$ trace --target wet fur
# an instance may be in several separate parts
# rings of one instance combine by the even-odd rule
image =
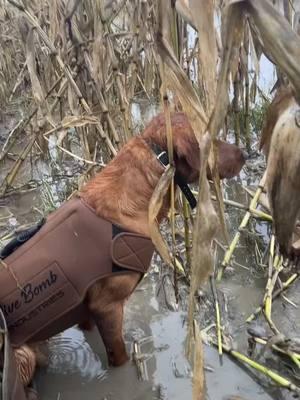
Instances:
[[[300,169],[300,133],[299,120],[296,124],[296,113],[300,113],[300,107],[294,98],[292,89],[288,87],[282,87],[277,92],[268,110],[261,141],[261,146],[268,158],[267,167],[267,178],[266,183],[271,210],[274,222],[275,233],[282,253],[286,256],[292,257],[299,256],[299,248],[296,252],[292,245],[297,238],[294,235],[295,226],[300,212],[300,183],[299,179]]]
[[[274,129],[277,122],[282,113],[292,104],[295,102],[292,88],[284,86],[278,87],[278,89],[270,105],[267,110],[263,126],[260,143],[260,150],[263,150],[264,154],[268,157],[272,135],[273,135]]]
[[[150,140],[167,150],[167,142],[164,115],[160,115],[152,120],[141,135],[133,138],[124,146],[113,160],[82,189],[80,195],[88,204],[94,208],[99,216],[119,225],[126,229],[149,236],[148,217],[148,208],[150,199],[163,170],[145,140]],[[107,353],[109,363],[114,366],[123,365],[128,359],[122,334],[123,307],[126,300],[132,293],[140,278],[140,273],[130,272],[125,275],[106,278],[93,285],[88,291],[86,299],[91,318],[97,326],[101,334]],[[175,162],[177,170],[184,176],[187,182],[196,182],[199,176],[200,154],[199,147],[192,129],[184,113],[174,113],[171,118],[172,126]],[[243,154],[238,147],[217,140],[217,146],[219,154],[219,171],[221,178],[230,178],[238,174],[244,164]],[[27,384],[32,379],[36,361],[32,359],[32,349],[26,346],[16,351],[16,359],[23,364],[19,369],[23,383]],[[166,195],[159,217],[160,221],[167,216],[169,208],[169,197]],[[27,362],[31,364],[27,369],[24,365],[24,356],[29,348]],[[22,350],[22,360],[19,354]],[[85,328],[90,325],[85,323]]]

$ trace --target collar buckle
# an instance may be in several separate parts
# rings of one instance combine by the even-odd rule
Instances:
[[[156,157],[157,159],[164,168],[165,170],[168,167],[169,163],[169,159],[168,155],[166,151],[161,151]]]

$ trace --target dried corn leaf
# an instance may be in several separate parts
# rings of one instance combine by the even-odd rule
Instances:
[[[194,321],[194,347],[195,345],[194,359],[193,363],[194,363],[193,386],[193,400],[204,400],[205,396],[205,390],[204,367],[204,361],[203,346],[200,329],[196,321]]]
[[[209,116],[215,102],[216,88],[216,77],[217,55],[216,41],[214,21],[214,0],[193,0],[189,0],[190,9],[195,21],[197,27],[199,38],[198,42],[199,50],[199,63],[201,67],[203,87],[207,113]]]
[[[90,115],[87,115],[83,116],[67,116],[61,121],[62,128],[81,127],[82,127],[88,124],[95,124],[99,123],[99,119],[96,117]]]
[[[243,35],[244,20],[243,9],[238,5],[230,5],[224,8],[223,13],[222,33],[223,45],[222,63],[217,85],[217,96],[213,114],[210,120],[208,129],[210,132],[213,138],[215,138],[222,126],[227,112],[229,101],[229,83],[230,73],[234,76],[237,69],[239,57],[239,51]]]
[[[300,66],[299,62],[300,56],[300,44],[299,37],[293,30],[289,23],[272,5],[268,0],[248,0],[241,2],[246,6],[255,26],[255,30],[259,32],[259,35],[264,47],[264,51],[270,54],[272,58],[275,62],[288,77],[299,95],[300,91]]]
[[[156,249],[164,261],[166,263],[170,266],[173,266],[172,261],[168,247],[161,234],[159,228],[157,221],[157,217],[160,211],[165,197],[168,193],[169,188],[172,180],[174,176],[175,171],[173,167],[169,166],[165,171],[161,177],[152,195],[149,206],[148,216],[150,235],[153,243]]]
[[[299,35],[300,35],[300,12],[298,11],[296,11],[294,16],[293,23],[293,28],[295,32]]]
[[[170,14],[170,6],[169,2],[159,1],[159,28],[157,36],[157,46],[161,59],[168,67],[166,70],[166,76],[172,88],[176,92],[183,107],[189,116],[190,121],[196,136],[199,141],[203,133],[208,120],[200,101],[200,100],[192,84],[178,62],[172,49],[166,38],[170,37],[170,28],[168,23],[168,19],[166,16]],[[197,124],[196,120],[200,121]]]
[[[60,26],[58,16],[58,11],[59,9],[58,4],[59,0],[51,0],[51,5],[49,8],[49,24],[50,28],[49,33],[49,37],[52,42],[55,42],[56,39],[58,34],[60,33]]]
[[[199,62],[201,66],[202,76],[202,80],[205,91],[205,96],[206,110],[210,114],[215,103],[216,85],[216,75],[217,57],[216,40],[214,22],[214,4],[212,1],[204,2],[200,8],[198,2],[194,0],[189,0],[189,6],[199,33]],[[222,230],[224,238],[228,241],[228,236],[224,214],[224,207],[220,183],[216,166],[217,155],[215,150],[210,152],[209,165],[212,172],[216,194],[218,201],[217,203]],[[178,96],[192,124],[194,131],[203,133],[206,129],[206,123],[201,125],[194,122],[199,116],[195,115],[191,111],[191,100],[194,107],[197,102],[199,103],[199,99],[194,96],[194,98],[190,97],[190,102],[181,97],[184,92],[180,86],[183,82],[181,77],[181,82],[174,82]],[[222,101],[222,97],[218,95],[218,104],[220,109],[223,104],[224,110],[223,114],[216,114],[219,118],[218,129],[210,131],[214,138],[216,137],[220,128],[224,121],[225,116],[227,112],[227,107],[228,103]],[[228,96],[228,89],[229,81],[222,80],[224,75],[220,75],[219,86],[223,82],[225,96]],[[180,73],[179,68],[176,67],[177,76]],[[188,83],[184,82],[184,86],[188,88]],[[172,78],[171,73],[168,77]],[[223,61],[223,66],[226,67]]]
[[[190,8],[196,22],[199,37],[198,44],[199,49],[198,61],[201,68],[201,77],[199,77],[203,90],[203,95],[206,111],[209,116],[211,115],[216,99],[216,90],[217,46],[217,41],[215,33],[214,15],[215,7],[213,0],[202,0],[201,4],[196,0],[189,0]],[[217,169],[217,157],[218,157],[215,146],[212,146],[210,153],[208,162],[212,173],[217,199],[217,203],[222,230],[224,238],[228,243],[228,234],[225,221],[223,199],[220,181]],[[215,133],[217,136],[218,132]]]
[[[201,159],[199,185],[198,204],[196,215],[196,221],[193,232],[192,265],[192,270],[193,278],[191,282],[191,291],[192,295],[199,286],[206,281],[213,268],[211,249],[211,244],[219,225],[217,216],[211,200],[209,186],[206,175],[208,158],[211,142],[211,136],[207,131],[200,142]]]
[[[181,17],[189,24],[195,29],[197,29],[197,25],[196,25],[194,16],[190,8],[189,7],[189,1],[187,0],[177,0],[175,4],[175,6],[176,10]]]
[[[67,97],[68,103],[71,113],[75,115],[79,113],[79,105],[78,98],[74,92],[73,88],[69,85],[67,87]]]
[[[169,12],[167,2],[160,1],[160,13],[163,13],[160,17],[160,29],[158,35],[158,50],[162,60],[169,68],[166,69],[166,76],[169,83],[169,87],[176,93],[186,113],[189,117],[192,126],[198,140],[201,152],[201,161],[200,170],[198,207],[197,210],[193,239],[193,251],[191,287],[191,294],[189,326],[192,327],[193,313],[193,300],[194,292],[200,284],[204,282],[212,269],[212,261],[210,249],[212,239],[216,231],[217,223],[217,218],[211,200],[206,174],[207,161],[211,143],[211,136],[207,133],[203,136],[207,120],[204,110],[194,89],[187,77],[178,63],[170,46],[164,37],[164,33],[168,32],[168,27],[163,25],[167,20],[162,16]]]
[[[196,355],[193,356],[197,340],[195,341],[193,322],[194,318],[195,302],[194,295],[199,286],[207,280],[213,269],[213,258],[211,250],[212,241],[216,234],[218,226],[218,219],[211,201],[209,186],[206,176],[206,170],[211,141],[211,135],[207,132],[202,139],[200,143],[201,155],[201,160],[199,184],[198,206],[196,212],[196,218],[193,233],[192,262],[191,269],[191,282],[189,298],[188,324],[189,328],[187,346],[186,350],[188,358],[192,361],[194,357],[199,358],[199,354],[197,355],[198,348],[196,348]],[[194,376],[201,376],[203,373],[203,363],[196,362],[193,371]],[[203,387],[202,380],[196,380],[195,385]],[[201,390],[193,388],[195,390]]]
[[[200,140],[208,120],[198,97],[191,83],[178,63],[167,42],[159,39],[158,42],[158,47],[161,57],[168,67],[166,70],[166,74],[169,85],[176,93],[184,110],[188,116],[198,141]]]
[[[34,30],[30,29],[28,33],[28,34],[26,42],[26,62],[31,82],[32,88],[32,93],[34,98],[38,105],[40,105],[44,102],[45,98],[45,95],[37,75],[36,64],[35,54],[34,37]]]
[[[255,42],[253,37],[253,33],[250,29],[249,32],[249,36],[250,48],[251,58],[255,71],[256,76],[258,76],[260,72],[260,64],[259,64],[261,53],[260,54],[255,44]]]

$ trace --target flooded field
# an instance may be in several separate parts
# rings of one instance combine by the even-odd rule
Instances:
[[[129,353],[134,342],[139,343],[144,369],[144,380],[139,379],[138,370],[133,360],[119,368],[108,368],[104,348],[97,331],[85,333],[74,327],[51,339],[49,343],[48,365],[37,372],[36,383],[41,400],[155,400],[173,400],[190,399],[192,395],[191,383],[192,373],[185,356],[185,351],[187,306],[186,302],[187,288],[182,284],[180,288],[181,300],[178,311],[171,310],[173,292],[168,287],[161,291],[161,262],[154,256],[153,267],[133,294],[126,306],[124,333]],[[261,302],[266,282],[267,268],[257,262],[256,248],[263,254],[269,239],[269,228],[267,223],[251,220],[248,231],[244,232],[235,254],[234,268],[228,268],[219,287],[219,297],[223,307],[222,315],[224,332],[231,337],[235,347],[247,354],[247,327],[245,320]],[[24,166],[15,183],[19,185],[31,181],[31,188],[27,185],[21,190],[0,199],[0,238],[6,238],[18,227],[36,222],[52,203],[53,207],[58,205],[70,191],[80,172],[81,166],[73,162],[65,162],[63,171],[42,162],[32,160],[32,164]],[[224,355],[222,366],[216,348],[205,346],[205,364],[207,399],[214,400],[242,399],[247,400],[289,400],[293,397],[288,391],[279,389],[270,382]],[[280,297],[274,304],[273,319],[287,337],[296,337],[300,330],[300,312],[297,306],[300,284],[296,284],[285,294],[294,305]],[[240,177],[226,183],[226,198],[247,205],[250,198],[242,186],[252,187],[258,184],[263,163],[261,156],[252,154]],[[214,323],[214,311],[210,289],[206,287],[199,297],[199,318],[201,330]],[[267,349],[259,361],[286,374],[288,370],[285,364]],[[241,222],[243,211],[228,206],[226,213],[231,237]],[[145,105],[136,109],[137,128],[140,120],[150,120],[155,111]],[[0,132],[0,140],[4,141],[11,124],[7,122]],[[1,180],[5,175],[13,160],[13,155],[1,169]],[[266,329],[261,320],[252,327]],[[291,368],[291,375],[295,380],[296,372]],[[221,249],[219,253],[220,261],[224,253]],[[166,302],[166,297],[172,300]]]

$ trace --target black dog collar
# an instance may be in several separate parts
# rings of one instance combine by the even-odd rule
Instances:
[[[197,203],[196,199],[182,175],[175,171],[175,175],[174,180],[176,184],[177,184],[193,210],[196,207]],[[155,154],[157,159],[164,168],[166,168],[169,164],[169,160],[168,153],[165,151],[158,145],[154,143],[150,142],[151,143],[147,143],[152,150]]]

